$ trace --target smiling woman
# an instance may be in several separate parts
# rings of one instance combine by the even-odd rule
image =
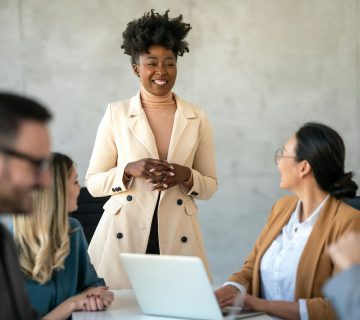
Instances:
[[[154,45],[148,48],[148,52],[142,53],[139,58],[139,62],[137,64],[133,64],[133,69],[136,75],[138,75],[141,83],[145,90],[157,96],[164,96],[172,89],[175,83],[177,72],[176,61],[176,57],[173,51],[162,46]]]
[[[97,271],[113,289],[126,288],[130,286],[122,266],[119,253],[124,252],[200,256],[207,268],[208,266],[198,220],[197,209],[194,199],[209,199],[217,189],[217,180],[212,132],[210,125],[202,109],[183,100],[172,91],[177,75],[177,58],[190,50],[185,39],[191,27],[189,23],[183,23],[181,15],[175,18],[169,18],[168,11],[162,15],[152,10],[140,18],[129,23],[123,34],[123,48],[126,54],[131,56],[131,62],[133,71],[140,81],[140,90],[136,96],[128,100],[110,103],[100,124],[86,177],[86,184],[90,193],[94,196],[112,196],[104,207],[105,211],[90,243],[89,253]]]
[[[353,198],[358,187],[352,179],[352,172],[344,172],[345,148],[342,138],[336,131],[325,125],[318,123],[306,123],[287,141],[283,148],[275,153],[275,159],[280,175],[280,187],[293,192],[294,196],[286,196],[275,203],[271,210],[267,223],[240,271],[233,274],[221,289],[217,290],[216,295],[222,307],[231,306],[239,292],[247,292],[243,300],[245,307],[283,319],[337,319],[334,311],[328,300],[323,297],[321,290],[324,283],[339,271],[339,264],[332,262],[328,253],[328,245],[347,233],[360,231],[360,213],[342,200],[346,197]]]

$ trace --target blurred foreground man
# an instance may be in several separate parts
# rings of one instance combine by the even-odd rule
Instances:
[[[50,187],[49,161],[50,157],[50,139],[47,124],[52,115],[41,105],[30,99],[12,94],[0,93],[0,213],[29,214],[32,209],[32,194],[35,189]],[[20,270],[16,251],[12,237],[0,223],[0,319],[38,319],[37,315],[31,306],[27,297],[22,274]]]

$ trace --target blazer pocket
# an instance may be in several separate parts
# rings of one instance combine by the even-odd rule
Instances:
[[[186,214],[190,216],[198,213],[198,208],[196,204],[195,205],[194,201],[191,200],[184,203],[184,205]]]
[[[104,213],[108,214],[115,215],[119,213],[122,206],[123,205],[111,197],[104,205],[103,207],[104,211]]]

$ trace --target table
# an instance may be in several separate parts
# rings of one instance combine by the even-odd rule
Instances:
[[[160,320],[170,319],[174,320],[175,318],[151,316],[143,315],[140,309],[135,296],[132,289],[128,290],[113,290],[114,294],[114,300],[112,304],[107,311],[91,312],[76,312],[72,314],[73,320],[113,320],[117,319],[126,320]],[[271,320],[272,318],[267,315],[262,315],[249,318],[249,319],[254,320]]]

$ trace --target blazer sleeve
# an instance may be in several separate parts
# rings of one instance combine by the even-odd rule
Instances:
[[[98,128],[93,150],[85,179],[85,183],[91,195],[95,197],[107,196],[119,193],[125,191],[129,187],[131,183],[128,186],[124,185],[123,180],[124,171],[126,164],[124,163],[117,163],[118,153],[114,135],[112,113],[112,105],[109,104]]]
[[[195,153],[192,169],[193,184],[192,188],[185,193],[194,197],[195,198],[204,200],[208,199],[216,192],[218,184],[217,179],[215,152],[212,129],[210,123],[202,110],[202,119],[199,140],[199,144]]]
[[[306,299],[308,313],[311,319],[337,319],[336,315],[332,306],[330,302],[326,299],[321,297],[316,297],[318,298]],[[356,211],[351,208],[350,216],[349,218],[349,214],[342,222],[338,222],[334,223],[333,232],[332,232],[334,236],[331,242],[335,242],[336,241],[346,234],[353,232],[360,233],[360,216]],[[337,276],[336,275],[340,269],[338,265],[334,265],[333,271],[333,275]],[[353,319],[347,316],[344,318],[339,319]]]
[[[318,297],[314,298],[306,299],[306,303],[309,319],[321,319],[336,320],[337,318],[333,308],[332,309],[331,303],[326,299],[321,297]]]
[[[351,268],[340,273],[328,281],[323,290],[324,294],[330,301],[334,307],[336,312],[339,319],[345,319],[354,320],[359,318],[360,312],[360,288],[358,284],[360,277],[360,265],[356,265]]]

